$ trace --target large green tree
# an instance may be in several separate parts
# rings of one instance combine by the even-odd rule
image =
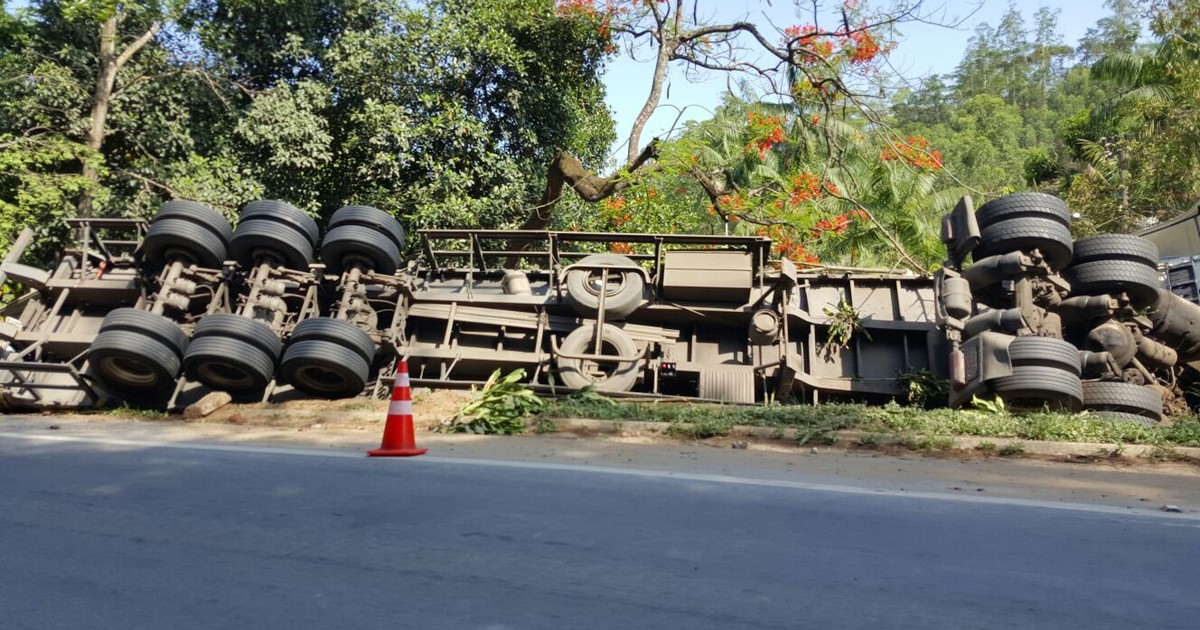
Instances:
[[[211,0],[120,3],[109,0],[36,0],[18,14],[5,10],[0,25],[0,79],[7,95],[0,107],[0,218],[8,234],[25,225],[54,226],[54,218],[78,212],[146,217],[163,200],[179,196],[200,200],[232,213],[244,202],[262,196],[286,199],[319,216],[347,203],[370,203],[411,219],[416,226],[511,225],[541,195],[547,163],[562,149],[598,168],[613,135],[600,79],[608,40],[581,16],[560,10],[552,0],[434,0],[410,3],[391,0]]]

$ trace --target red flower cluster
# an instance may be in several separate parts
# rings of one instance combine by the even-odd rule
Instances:
[[[825,233],[832,233],[839,234],[844,232],[850,224],[851,218],[846,214],[842,214],[836,216],[831,219],[826,219],[816,222],[811,232],[813,237],[819,237]]]
[[[617,49],[612,40],[612,22],[616,16],[629,13],[629,8],[618,0],[556,0],[555,8],[559,15],[586,19],[596,22],[599,36],[606,42],[604,49],[606,53],[615,53]]]
[[[816,264],[819,263],[819,258],[806,250],[802,244],[796,240],[790,229],[781,225],[773,225],[756,228],[756,235],[771,238],[773,251],[778,256],[796,261]]]
[[[603,215],[606,216],[611,226],[615,229],[626,223],[632,219],[632,213],[625,210],[627,203],[626,197],[621,196],[617,196],[604,199],[600,203]]]
[[[880,156],[881,161],[890,161],[901,160],[914,167],[930,170],[936,170],[942,168],[942,156],[939,150],[929,150],[929,143],[926,138],[919,136],[908,136],[903,142],[898,138],[893,138],[887,147],[881,151]]]
[[[852,30],[843,27],[831,33],[818,31],[815,25],[807,24],[785,28],[786,42],[799,48],[797,61],[805,65],[812,66],[825,62],[832,62],[835,53],[853,64],[861,65],[871,63],[885,48],[864,24]]]
[[[812,237],[817,238],[829,233],[838,234],[844,233],[854,219],[863,220],[868,218],[867,212],[859,209],[855,209],[845,214],[836,215],[830,219],[824,219],[816,222],[811,232]]]
[[[627,243],[619,242],[609,243],[609,251],[615,253],[627,255],[633,253],[633,247]]]
[[[828,193],[835,194],[841,194],[834,182],[827,180],[823,181],[818,175],[807,172],[803,172],[792,179],[788,201],[792,205],[815,200]],[[778,206],[782,206],[781,202]]]
[[[843,47],[843,52],[852,64],[865,64],[871,62],[879,53],[881,49],[879,44],[872,34],[866,30],[859,30],[850,33],[847,37],[848,41]]]
[[[752,111],[747,114],[752,140],[745,145],[746,153],[757,152],[760,160],[765,159],[768,152],[777,145],[787,140],[782,127],[783,120],[782,116],[765,116]]]

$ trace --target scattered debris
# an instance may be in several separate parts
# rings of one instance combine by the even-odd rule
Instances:
[[[1160,510],[1165,512],[1178,513],[1182,513],[1183,511],[1181,508],[1175,505],[1168,505],[1161,506]]]
[[[232,397],[229,393],[220,391],[213,391],[206,395],[196,402],[187,407],[183,413],[184,419],[198,419],[207,416],[232,401]]]

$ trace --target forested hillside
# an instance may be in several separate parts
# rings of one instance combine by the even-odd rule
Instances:
[[[765,234],[776,238],[778,252],[803,264],[874,266],[928,270],[939,262],[938,219],[965,192],[981,199],[1028,188],[1060,194],[1080,216],[1077,233],[1125,231],[1171,215],[1200,199],[1200,0],[1110,0],[1079,46],[1066,45],[1058,27],[1067,17],[1046,9],[1028,16],[1011,9],[998,24],[981,24],[953,73],[928,77],[898,77],[886,59],[909,21],[929,19],[920,2],[840,2],[813,15],[809,3],[798,3],[794,25],[705,22],[709,0],[207,0],[119,3],[108,0],[37,0],[0,14],[0,252],[22,226],[38,226],[43,253],[63,234],[55,220],[68,215],[147,216],[167,198],[197,199],[233,216],[240,205],[257,197],[283,198],[321,218],[345,203],[370,204],[395,214],[410,227],[504,227]],[[649,143],[636,129],[616,129],[604,101],[605,61],[632,49],[657,68],[644,111],[656,109],[670,65],[727,74],[734,89],[711,119],[685,125],[673,136]],[[603,162],[616,136],[630,137],[629,154],[618,166]]]

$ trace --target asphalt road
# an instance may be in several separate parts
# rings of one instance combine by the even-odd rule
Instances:
[[[352,452],[215,446],[200,448],[37,440],[8,435],[0,438],[0,622],[5,630],[63,628],[290,628],[556,628],[1091,628],[1196,628],[1200,614],[1200,518],[1091,506],[833,487],[789,481],[428,457],[405,460],[366,459]]]

